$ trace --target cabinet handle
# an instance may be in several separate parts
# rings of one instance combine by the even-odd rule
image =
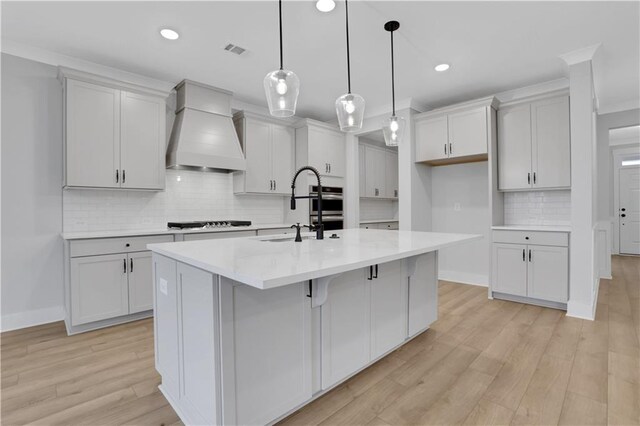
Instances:
[[[379,196],[379,189],[377,188],[375,188],[375,196]]]
[[[533,183],[536,184],[536,172],[533,172]]]
[[[116,181],[116,183],[119,183],[119,170],[116,169],[115,177]]]
[[[307,297],[311,298],[312,296],[312,280],[309,280],[309,292],[306,297]]]
[[[522,254],[522,260],[525,261],[525,255],[526,249],[523,249]]]
[[[528,184],[531,184],[531,173],[528,173],[528,177],[527,178]]]
[[[331,163],[329,163],[329,173],[331,173]]]
[[[127,271],[127,266],[126,259],[123,259],[123,273],[125,273],[126,275]]]
[[[396,190],[398,189],[394,190],[394,198],[397,198],[398,196],[398,190]]]
[[[529,249],[528,258],[529,262],[533,261],[532,260],[532,251],[533,250]]]
[[[447,154],[447,145],[445,142],[444,147],[444,153],[446,157]]]
[[[369,268],[369,277],[368,275],[367,280],[372,280],[373,278],[373,266],[372,264]]]
[[[131,258],[130,261],[130,271],[132,274],[133,270],[133,258]]]
[[[276,190],[277,188],[277,182],[275,179],[273,182],[273,189]]]
[[[122,175],[122,183],[125,183],[126,178],[125,171],[123,168]]]
[[[273,180],[270,180],[270,190],[273,190]]]
[[[375,267],[375,275],[372,277],[376,279],[378,278],[378,264],[376,264]]]
[[[449,146],[449,155],[453,154],[452,153],[452,144],[450,141]]]

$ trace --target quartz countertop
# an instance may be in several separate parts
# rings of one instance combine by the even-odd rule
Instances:
[[[215,274],[221,275],[260,289],[267,289],[341,273],[375,264],[388,262],[422,254],[465,242],[483,238],[479,235],[405,231],[348,229],[336,232],[340,238],[331,240],[329,231],[324,240],[306,239],[299,243],[294,242],[291,236],[251,237],[153,244],[146,246],[152,251]],[[314,233],[304,233],[308,238]]]
[[[223,232],[246,231],[254,231],[268,229],[289,228],[292,224],[255,224],[248,226],[243,226],[219,228],[172,229],[166,228],[152,229],[106,231],[67,232],[61,234],[62,238],[66,240],[105,238],[156,235],[166,235],[185,234]]]
[[[381,223],[397,223],[400,221],[397,219],[380,219],[376,220],[360,220],[359,223],[362,224]]]
[[[554,232],[562,232],[571,233],[571,226],[555,225],[502,225],[500,226],[492,226],[491,229],[496,230],[501,230],[524,231],[531,231]]]

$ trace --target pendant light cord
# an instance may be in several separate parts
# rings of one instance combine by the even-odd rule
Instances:
[[[351,94],[350,68],[350,58],[349,35],[349,29],[348,6],[348,0],[345,0],[346,22],[346,37],[347,59],[347,63],[348,85],[348,93]]]
[[[394,31],[390,31],[391,35],[391,64],[392,86],[392,115],[394,116],[396,115],[395,108],[395,86],[394,65],[394,42],[393,35]]]
[[[279,30],[280,52],[280,70],[283,70],[283,45],[282,24],[282,0],[279,0]]]

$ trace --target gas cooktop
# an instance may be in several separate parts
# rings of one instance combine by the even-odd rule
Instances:
[[[209,228],[216,228],[235,227],[250,226],[252,221],[225,220],[208,220],[206,221],[175,222],[168,222],[168,228],[173,229],[186,229]]]

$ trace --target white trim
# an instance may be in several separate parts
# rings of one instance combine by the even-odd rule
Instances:
[[[438,278],[440,280],[448,281],[465,284],[479,286],[484,287],[488,287],[489,277],[486,275],[469,273],[456,271],[439,269]]]
[[[542,96],[561,91],[569,91],[569,78],[561,78],[550,81],[497,93],[495,96],[500,103],[504,103],[523,100],[537,96]]]
[[[597,222],[595,228],[595,250],[597,269],[599,278],[612,279],[611,272],[612,240],[613,226],[612,220],[603,220]],[[604,257],[601,257],[600,251],[604,247]]]
[[[566,62],[569,66],[584,62],[591,61],[593,60],[596,53],[601,45],[601,43],[597,43],[597,44],[578,49],[558,56]]]
[[[65,313],[62,306],[56,306],[42,309],[21,312],[10,314],[2,315],[0,329],[2,332],[25,328],[49,323],[59,321],[63,321],[65,317]]]
[[[572,317],[588,320],[594,320],[595,316],[596,303],[593,303],[590,305],[578,302],[574,302],[570,300],[567,304],[567,316]]]
[[[640,99],[634,99],[626,101],[610,104],[603,106],[601,105],[598,110],[598,114],[600,115],[631,110],[640,108]]]
[[[396,102],[396,112],[406,109],[410,109],[414,110],[418,112],[422,112],[431,110],[432,108],[427,105],[421,103],[412,98],[405,98]],[[382,115],[391,114],[392,110],[392,106],[390,102],[388,104],[372,107],[365,109],[365,114],[364,118],[369,118],[378,116]]]

